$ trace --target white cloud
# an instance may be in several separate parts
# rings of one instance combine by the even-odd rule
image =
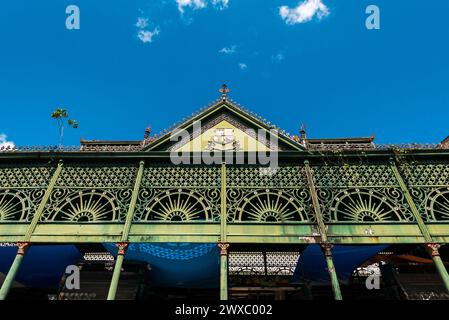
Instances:
[[[229,4],[229,0],[212,0],[212,4],[216,7],[221,10],[227,9]]]
[[[326,5],[322,3],[322,0],[306,0],[297,4],[299,5],[295,8],[291,8],[287,6],[281,6],[279,9],[279,13],[281,17],[287,24],[291,25],[308,22],[308,21],[312,20],[315,15],[319,19],[320,19],[330,14],[329,8]]]
[[[153,36],[157,35],[161,32],[160,31],[159,27],[157,27],[152,31],[145,29],[149,26],[149,22],[148,18],[142,17],[138,17],[135,25],[138,29],[137,36],[143,43],[151,43],[153,40]],[[141,11],[140,8],[139,11]]]
[[[160,32],[160,31],[159,27],[156,27],[153,31],[145,30],[139,30],[138,34],[138,38],[144,43],[150,43],[154,40],[153,39],[154,36],[159,34]]]
[[[184,12],[184,7],[189,7],[193,9],[194,10],[205,8],[207,5],[206,1],[204,0],[176,0],[176,3],[177,1],[179,11],[182,13]]]
[[[220,10],[224,10],[224,9],[228,8],[229,2],[229,0],[180,0],[176,0],[177,6],[178,4],[178,10],[182,13],[180,14],[184,13],[184,8],[188,7],[194,10],[202,9],[206,8],[209,2],[216,8]]]
[[[220,52],[218,53],[226,54],[230,54],[228,55],[235,53],[236,51],[236,47],[237,46],[233,45],[229,47],[224,47],[218,51]]]
[[[246,70],[248,67],[248,65],[244,63],[239,63],[238,65],[241,70]]]
[[[7,141],[7,135],[3,134],[0,134],[0,148],[5,147],[13,147],[15,146],[14,142],[10,141]]]
[[[148,25],[148,18],[138,17],[138,19],[135,25],[137,28],[142,29],[146,28]]]
[[[277,53],[278,54],[272,56],[271,58],[273,62],[275,62],[279,63],[285,59],[285,58],[282,52],[281,52]]]

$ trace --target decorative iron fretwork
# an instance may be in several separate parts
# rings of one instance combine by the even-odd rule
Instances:
[[[209,188],[220,187],[220,168],[213,166],[167,166],[160,165],[162,166],[149,166],[145,168],[142,183],[142,188],[171,188],[188,187]]]
[[[228,266],[230,275],[265,275],[265,266],[263,254],[262,252],[230,252],[228,259],[229,259]]]
[[[31,221],[32,217],[38,206],[45,192],[45,189],[31,189],[25,190],[23,189],[19,190],[7,189],[1,190],[0,188],[0,222],[5,221]]]
[[[231,189],[227,191],[228,213],[228,220],[235,222],[245,221],[278,223],[293,222],[306,222],[313,219],[311,212],[311,208],[309,204],[310,196],[307,190],[299,189]]]
[[[281,166],[272,170],[267,170],[267,168],[261,167],[249,166],[229,167],[227,170],[227,186],[230,188],[248,188],[252,187],[257,188],[307,188],[307,179],[306,179],[303,167],[295,166]]]
[[[75,188],[79,187],[84,188],[128,188],[133,186],[137,171],[137,167],[131,164],[118,166],[116,165],[87,164],[85,165],[80,165],[64,166],[64,167],[56,183],[57,186],[62,187],[70,187]]]
[[[139,194],[134,221],[148,221],[152,220],[173,221],[191,221],[195,220],[206,221],[216,221],[220,218],[218,216],[219,196],[219,191],[214,189],[200,189],[195,191],[188,189],[142,189]]]
[[[227,168],[227,200],[228,222],[239,222],[244,221],[278,223],[295,222],[307,222],[314,221],[314,216],[312,212],[311,202],[303,167],[297,166],[281,166],[271,171],[264,170],[267,168],[251,166],[246,167],[243,166],[239,167],[231,167]]]
[[[115,261],[114,256],[113,256],[108,252],[87,252],[83,255],[83,259],[86,261]]]
[[[449,221],[449,162],[443,162],[411,163],[406,162],[402,162],[400,166],[401,172],[408,187],[411,195],[424,221],[428,222],[441,221]]]
[[[83,223],[105,221],[123,221],[125,217],[131,196],[132,190],[130,189],[103,190],[99,189],[71,189],[58,188],[53,191],[47,203],[41,219],[42,222],[51,222],[55,221]]]
[[[9,165],[3,165],[0,168],[0,188],[45,188],[47,184],[50,179],[55,167],[50,165],[43,165],[34,164],[25,166]]]
[[[300,256],[298,252],[266,252],[266,256],[267,272],[268,275],[286,275],[290,276],[293,275],[296,268],[299,257]]]
[[[299,252],[256,252],[230,252],[229,257],[229,274],[232,275],[271,276],[292,276],[296,268],[299,257]]]
[[[354,165],[345,164],[343,165],[335,165],[313,166],[313,173],[316,185],[317,194],[322,210],[325,222],[368,222],[372,223],[379,222],[409,222],[414,220],[408,204],[391,169],[388,164],[360,164]]]
[[[374,189],[346,189],[335,196],[330,207],[330,215],[331,221],[377,222],[394,221],[408,221],[412,216],[405,216],[402,212],[407,212],[408,208],[404,201],[403,195],[399,189],[394,188],[384,189],[382,194]]]
[[[8,164],[0,167],[0,222],[13,221],[31,221],[32,217],[44,195],[46,187],[49,182],[55,167],[48,164],[33,164],[22,166],[16,166]]]
[[[219,167],[209,166],[202,167],[198,166],[175,166],[161,165],[159,166],[149,166],[145,168],[141,188],[138,196],[134,218],[135,222],[155,221],[159,220],[164,221],[219,221],[220,217],[219,211],[220,201],[220,195],[221,175]]]
[[[82,163],[64,166],[56,182],[56,184],[45,206],[40,222],[52,222],[89,223],[105,221],[114,222],[119,222],[124,221],[129,205],[133,187],[137,172],[137,164],[133,163],[115,164],[89,163]]]
[[[316,187],[330,187],[334,188],[339,187],[377,187],[396,187],[398,184],[390,167],[388,164],[361,164],[353,165],[344,164],[340,165],[316,166],[312,166]]]
[[[377,162],[361,164],[317,165],[311,166],[318,199],[325,223],[387,223],[414,222],[413,215],[389,164]],[[40,223],[55,222],[87,223],[94,222],[123,222],[127,213],[137,173],[138,163],[87,163],[69,164],[64,166],[45,206]],[[228,166],[226,176],[226,206],[228,222],[281,223],[316,223],[309,188],[303,166],[282,164],[276,170],[267,170],[262,167],[246,165]],[[145,167],[137,199],[133,222],[163,221],[180,221],[215,222],[220,221],[220,204],[221,174],[219,166],[193,166],[153,165]],[[30,222],[42,199],[56,165],[40,164],[13,167],[9,164],[0,168],[0,223],[15,221]],[[425,222],[449,221],[449,162],[401,162],[399,168],[414,201]]]

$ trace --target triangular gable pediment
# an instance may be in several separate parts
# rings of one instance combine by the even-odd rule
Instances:
[[[177,127],[147,145],[144,149],[148,151],[185,151],[194,152],[210,150],[262,151],[273,151],[304,150],[303,145],[288,136],[284,134],[273,126],[264,122],[248,112],[242,109],[226,99],[223,99],[189,119]],[[273,139],[275,134],[278,139]]]

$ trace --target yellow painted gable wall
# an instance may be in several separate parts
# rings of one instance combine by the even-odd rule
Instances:
[[[235,130],[234,131],[235,140],[240,142],[240,146],[242,151],[269,151],[270,149],[263,144],[247,134],[243,131],[237,128],[228,122],[224,120],[211,128],[202,133],[202,134],[186,144],[175,151],[195,152],[200,151],[205,151],[209,141],[213,141],[212,140],[215,134],[215,129],[227,129],[231,128]]]

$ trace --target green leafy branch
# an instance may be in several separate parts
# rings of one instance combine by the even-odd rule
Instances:
[[[51,117],[57,121],[59,132],[59,146],[61,149],[63,140],[64,130],[65,126],[71,127],[74,129],[78,128],[78,121],[73,119],[67,118],[69,117],[67,109],[59,108],[57,108],[51,115]]]

